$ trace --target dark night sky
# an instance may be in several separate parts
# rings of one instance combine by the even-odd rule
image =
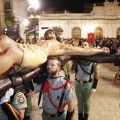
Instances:
[[[83,12],[83,8],[84,4],[90,4],[88,3],[92,4],[97,3],[102,3],[106,1],[104,0],[40,0],[41,7],[40,10],[45,10],[49,8],[55,8],[57,10],[65,10],[66,9],[76,13],[80,13]],[[113,0],[108,0],[111,1],[115,1]],[[120,1],[120,0],[117,0],[119,1]]]

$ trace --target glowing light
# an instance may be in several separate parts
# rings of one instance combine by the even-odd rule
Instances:
[[[40,5],[38,1],[39,0],[29,0],[29,4],[36,10],[40,7]]]
[[[29,20],[27,19],[25,19],[24,22],[24,26],[27,26],[29,24]]]

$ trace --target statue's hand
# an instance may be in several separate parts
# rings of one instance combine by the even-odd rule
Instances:
[[[110,54],[110,52],[109,48],[105,47],[102,48],[103,52],[103,53],[108,54]]]

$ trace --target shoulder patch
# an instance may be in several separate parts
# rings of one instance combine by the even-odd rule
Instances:
[[[23,97],[19,97],[18,100],[18,104],[24,104],[25,100],[25,98]]]

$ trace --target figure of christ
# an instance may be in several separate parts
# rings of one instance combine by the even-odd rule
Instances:
[[[71,47],[68,46],[63,43],[61,43],[55,40],[42,40],[39,42],[35,44],[30,45],[28,44],[22,44],[16,43],[16,42],[5,35],[1,35],[0,38],[0,75],[4,74],[6,72],[14,65],[16,65],[20,67],[30,69],[34,69],[38,67],[47,61],[47,57],[54,56],[67,56],[72,55],[85,56],[89,56],[102,53],[107,54],[109,54],[109,49],[105,48],[100,49],[90,48]]]

